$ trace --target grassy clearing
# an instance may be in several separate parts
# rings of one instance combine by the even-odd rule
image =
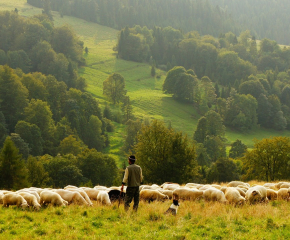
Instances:
[[[55,207],[48,207],[37,212],[30,210],[23,211],[15,207],[5,208],[0,208],[0,239],[145,239],[255,239],[290,239],[290,233],[289,214],[290,212],[289,203],[285,202],[273,202],[266,205],[245,206],[238,208],[228,205],[223,205],[219,203],[208,203],[201,200],[198,202],[191,202],[185,201],[181,203],[176,217],[163,214],[172,203],[169,201],[163,203],[157,202],[149,204],[141,202],[137,215],[131,211],[125,213],[122,204],[119,209],[116,203],[111,206],[101,206],[95,202],[94,207],[74,206],[72,205],[65,208]]]
[[[138,118],[159,119],[170,123],[173,128],[186,134],[191,137],[196,129],[197,123],[200,116],[190,104],[186,104],[173,100],[169,95],[163,94],[161,90],[166,74],[166,73],[157,69],[157,74],[161,78],[152,78],[150,75],[150,66],[145,63],[139,63],[121,60],[117,58],[113,48],[117,42],[117,30],[83,20],[68,16],[60,17],[59,13],[53,11],[54,22],[55,26],[60,26],[66,24],[70,25],[76,32],[81,40],[84,41],[84,46],[89,48],[89,53],[84,55],[87,65],[79,70],[79,74],[86,78],[88,85],[87,91],[93,94],[98,100],[102,107],[107,100],[102,93],[103,81],[111,74],[115,72],[122,74],[126,81],[126,88],[132,102],[134,113]],[[281,132],[256,128],[249,133],[232,131],[227,128],[226,135],[228,145],[237,139],[239,139],[249,147],[253,147],[253,138],[260,139],[276,136],[289,136],[289,131]],[[29,16],[41,13],[41,9],[32,7],[26,3],[26,0],[2,0],[0,3],[0,10],[13,10],[17,7],[21,15]],[[119,154],[119,147],[123,145],[123,141],[121,132],[117,132],[113,134],[110,134],[112,146],[106,151],[114,156],[117,162],[123,157]],[[120,131],[126,129],[121,126]],[[120,141],[118,145],[117,141]]]

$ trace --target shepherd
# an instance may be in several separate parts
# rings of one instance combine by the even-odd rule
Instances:
[[[126,184],[127,184],[124,207],[125,211],[128,211],[130,207],[130,202],[131,204],[133,198],[134,200],[133,210],[137,212],[138,207],[139,203],[139,187],[141,184],[143,180],[142,171],[141,167],[135,164],[136,159],[134,155],[130,155],[128,159],[129,166],[125,169],[124,177],[122,183],[121,192],[123,192],[124,186]]]

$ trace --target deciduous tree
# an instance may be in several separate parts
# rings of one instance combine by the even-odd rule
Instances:
[[[109,98],[114,104],[121,102],[126,94],[125,85],[125,79],[120,74],[116,73],[115,73],[111,75],[103,82],[103,94]]]
[[[197,168],[196,170],[197,163],[195,159],[195,152],[194,147],[187,137],[182,135],[182,133],[174,132],[174,129],[168,129],[163,122],[155,120],[148,126],[144,125],[138,135],[138,142],[135,147],[137,161],[140,165],[142,167],[146,182],[154,182],[158,184],[163,183],[170,180],[171,181],[182,183],[194,178],[197,173]]]
[[[260,140],[255,140],[254,148],[250,151],[248,150],[245,155],[242,159],[244,168],[247,173],[242,177],[246,180],[254,179],[259,180],[269,181],[273,181],[281,179],[290,179],[288,174],[289,168],[288,163],[290,159],[290,139],[287,137],[274,137],[272,138],[267,138]]]

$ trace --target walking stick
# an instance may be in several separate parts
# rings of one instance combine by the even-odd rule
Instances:
[[[120,191],[119,200],[118,204],[118,208],[119,208],[121,199],[122,191],[121,189]]]

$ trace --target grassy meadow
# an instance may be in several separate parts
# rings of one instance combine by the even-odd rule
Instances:
[[[289,202],[275,201],[268,204],[248,205],[237,208],[231,205],[226,205],[215,202],[205,202],[202,200],[194,202],[184,201],[180,203],[177,216],[165,215],[163,214],[171,204],[172,201],[147,203],[141,202],[137,213],[133,213],[132,208],[126,213],[121,204],[119,208],[117,202],[110,206],[102,206],[95,202],[93,207],[71,205],[67,207],[54,207],[50,206],[42,209],[38,212],[33,210],[22,210],[15,207],[4,208],[0,206],[0,239],[103,239],[198,239],[290,239],[290,213]]]
[[[137,63],[116,58],[116,54],[113,49],[117,42],[117,30],[94,23],[91,23],[84,20],[68,16],[60,17],[59,13],[53,11],[54,22],[55,26],[60,26],[66,24],[70,25],[76,32],[81,40],[84,41],[84,46],[89,48],[89,53],[84,55],[87,65],[79,70],[80,75],[87,79],[88,86],[87,91],[93,94],[98,100],[101,106],[108,102],[102,93],[102,85],[104,80],[111,74],[117,72],[124,76],[126,83],[126,87],[127,93],[131,100],[135,117],[143,119],[159,119],[171,124],[173,128],[186,134],[191,137],[196,129],[197,122],[200,116],[191,105],[178,102],[162,92],[162,85],[167,73],[157,69],[157,74],[159,78],[153,78],[150,74],[151,67],[145,63]],[[226,133],[227,143],[230,144],[238,138],[249,147],[253,147],[253,139],[260,139],[276,136],[289,136],[289,131],[280,132],[258,128],[248,133],[242,132],[238,132],[227,129]],[[0,10],[13,10],[17,8],[20,14],[26,16],[30,16],[41,13],[41,9],[33,7],[27,4],[25,0],[1,0],[0,5]],[[105,151],[114,157],[119,164],[123,155],[119,150],[123,143],[124,131],[125,127],[119,124],[115,124],[116,130],[113,134],[109,134],[111,138],[111,146]]]

